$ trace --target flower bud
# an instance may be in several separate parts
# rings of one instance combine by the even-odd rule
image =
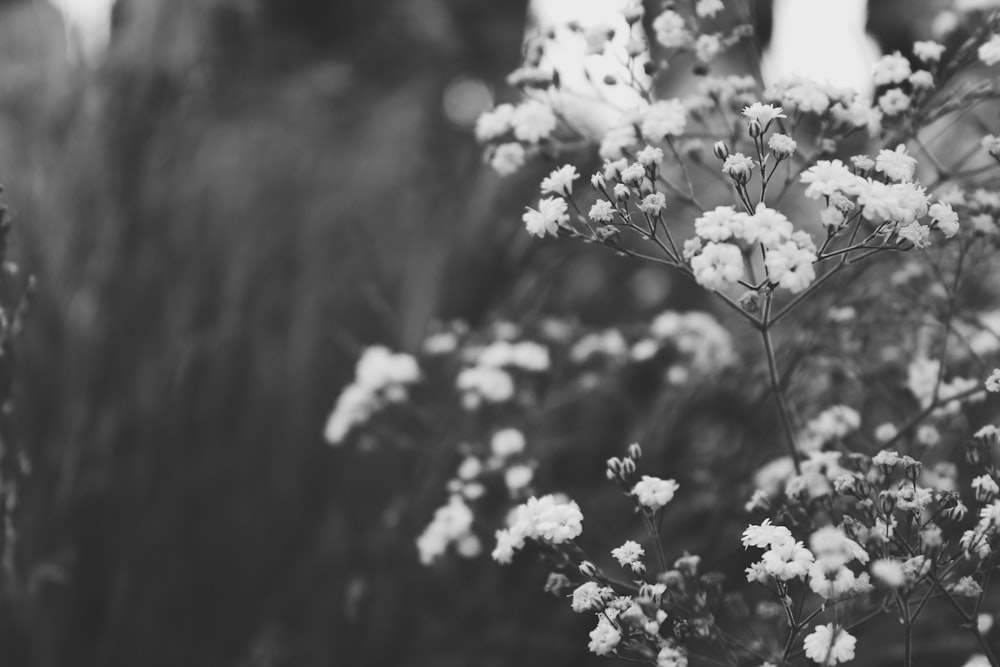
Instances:
[[[596,577],[598,571],[595,565],[591,562],[585,560],[580,563],[579,568],[580,573],[584,576],[590,578]]]
[[[763,128],[758,120],[755,119],[748,122],[747,128],[749,136],[755,139],[759,137],[763,134]]]
[[[729,156],[730,152],[726,142],[720,140],[715,142],[713,146],[713,151],[716,157],[721,160],[725,160]]]
[[[637,460],[641,459],[642,455],[642,451],[641,446],[637,443],[631,443],[628,448],[628,456],[633,459]]]
[[[982,460],[982,447],[979,439],[973,439],[966,442],[966,460],[972,465],[979,465]]]
[[[623,476],[627,477],[632,475],[635,473],[636,469],[635,461],[631,458],[627,458],[622,461]]]
[[[761,299],[759,294],[755,291],[750,290],[744,293],[739,300],[739,304],[744,311],[751,314],[759,313],[761,308]]]
[[[883,491],[879,493],[878,500],[878,509],[880,513],[888,517],[895,510],[896,500],[894,494],[888,491]]]
[[[592,175],[591,179],[591,183],[594,189],[598,191],[603,191],[606,187],[606,181],[604,175],[599,172]]]
[[[920,475],[922,468],[922,464],[918,461],[909,456],[904,456],[903,460],[905,475],[911,482],[915,484]]]
[[[607,477],[612,480],[619,479],[623,476],[623,468],[622,461],[616,457],[613,457],[607,460]]]

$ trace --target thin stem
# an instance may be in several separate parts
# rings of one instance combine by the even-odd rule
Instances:
[[[801,458],[797,448],[790,412],[780,380],[771,333],[770,311],[773,295],[769,292],[766,297],[764,318],[760,328],[767,360],[771,387],[778,405],[782,424],[786,437],[788,450],[792,458],[796,474],[801,474]]]

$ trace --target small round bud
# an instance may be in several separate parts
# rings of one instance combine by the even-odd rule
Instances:
[[[883,491],[879,493],[877,506],[880,513],[886,516],[888,516],[894,511],[896,503],[896,498],[891,492]]]
[[[622,466],[623,476],[630,476],[634,474],[636,470],[635,460],[627,458],[622,461]]]
[[[759,313],[761,309],[761,296],[755,291],[750,290],[744,293],[739,300],[739,304],[744,311],[751,314]]]
[[[606,187],[606,181],[604,175],[599,172],[592,175],[591,179],[591,183],[594,189],[598,191],[603,191]]]
[[[748,122],[747,128],[749,136],[755,139],[759,137],[763,134],[763,128],[761,124],[758,120],[755,119]]]
[[[713,145],[713,151],[716,157],[721,160],[725,160],[729,156],[730,152],[728,146],[725,141],[716,141]]]
[[[579,568],[580,573],[584,576],[590,578],[594,578],[597,574],[598,571],[595,565],[591,562],[585,560],[580,563]]]
[[[642,451],[641,446],[637,443],[631,443],[628,448],[628,456],[633,459],[637,460],[641,459],[642,455]]]

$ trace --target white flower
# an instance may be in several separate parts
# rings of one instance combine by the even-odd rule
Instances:
[[[482,400],[494,403],[501,403],[510,399],[514,393],[514,383],[511,375],[502,369],[485,366],[475,366],[461,370],[456,379],[456,387],[466,395],[465,406],[470,409],[477,407]]]
[[[573,181],[579,178],[576,168],[572,165],[565,165],[553,171],[541,182],[541,194],[551,194],[568,196],[572,193]]]
[[[602,587],[594,581],[588,581],[577,588],[573,591],[571,606],[573,610],[578,613],[582,613],[588,611],[594,611],[603,607],[605,599],[609,598],[614,593],[608,588]]]
[[[907,110],[910,106],[911,102],[911,98],[904,93],[900,88],[891,88],[882,95],[878,100],[879,108],[887,115],[892,116]]]
[[[514,107],[510,104],[502,104],[491,110],[484,112],[480,115],[476,122],[475,129],[475,133],[477,140],[483,143],[493,140],[504,134],[510,130],[514,111]]]
[[[588,215],[591,220],[597,222],[602,222],[606,223],[612,221],[614,216],[615,210],[614,206],[609,202],[599,198],[591,208]]]
[[[661,164],[664,158],[664,153],[661,148],[648,145],[637,153],[636,158],[639,163],[646,167]]]
[[[635,564],[640,562],[641,557],[645,554],[644,549],[636,542],[629,540],[611,551],[611,555],[624,567],[629,566],[634,568]]]
[[[832,665],[853,660],[855,656],[856,638],[841,627],[830,624],[816,626],[812,633],[805,638],[803,644],[806,656],[811,660],[822,665]]]
[[[529,207],[522,217],[529,234],[538,237],[543,237],[547,234],[554,236],[558,235],[559,226],[568,222],[569,218],[566,201],[557,197],[551,197],[540,200],[538,211]]]
[[[789,241],[778,245],[769,245],[765,261],[770,280],[793,293],[799,293],[811,284],[815,279],[814,263],[817,258],[814,252],[800,247],[797,243]]]
[[[825,557],[817,559],[809,569],[809,581],[811,590],[817,594],[827,599],[837,599],[853,592],[858,584],[858,579],[852,570],[846,567],[842,560],[838,558]]]
[[[722,45],[718,35],[702,34],[697,39],[694,46],[696,56],[700,61],[705,63],[709,62],[721,51]]]
[[[459,495],[452,495],[447,504],[437,509],[431,522],[417,540],[417,545],[421,563],[429,564],[439,557],[443,555],[449,544],[457,544],[464,538],[471,536],[471,528],[473,520],[472,512]]]
[[[992,66],[1000,62],[1000,33],[994,33],[988,42],[980,46],[977,53],[980,61],[988,66]]]
[[[742,252],[738,246],[728,243],[720,243],[708,242],[703,248],[701,252],[690,260],[692,271],[697,282],[707,289],[720,290],[742,278],[744,271],[744,262]]]
[[[791,137],[779,133],[775,133],[768,139],[768,146],[771,150],[777,159],[786,159],[792,155],[797,150],[797,143]]]
[[[918,161],[908,154],[904,144],[899,144],[894,151],[886,149],[881,150],[876,159],[875,166],[876,170],[883,172],[891,179],[897,181],[911,181]]]
[[[914,43],[913,51],[917,58],[924,62],[938,62],[946,48],[944,45],[933,41],[918,41]]]
[[[715,242],[724,241],[734,237],[740,238],[743,234],[745,224],[748,216],[744,213],[737,213],[732,206],[719,206],[711,211],[705,212],[695,220],[695,233],[702,239]]]
[[[498,145],[494,150],[490,161],[490,165],[500,176],[507,176],[513,174],[524,165],[526,155],[524,147],[520,144],[515,142],[511,142]]]
[[[528,486],[533,478],[533,471],[531,467],[527,465],[522,464],[510,467],[505,471],[504,476],[505,483],[509,491],[516,492]]]
[[[814,561],[814,555],[800,542],[789,542],[776,545],[763,554],[761,561],[764,571],[772,577],[785,581],[797,578],[804,578]]]
[[[930,229],[915,222],[911,222],[901,226],[897,230],[899,237],[909,241],[918,249],[924,248],[930,246],[929,235]]]
[[[557,119],[551,108],[542,102],[535,100],[527,100],[514,109],[511,120],[515,136],[518,140],[530,143],[536,143],[542,139],[548,137],[556,127]]]
[[[687,667],[688,663],[687,656],[681,648],[668,645],[664,645],[658,653],[656,667]],[[721,5],[721,0],[714,0],[719,1]]]
[[[821,160],[801,174],[800,182],[808,184],[804,194],[810,198],[817,199],[823,196],[830,196],[836,192],[846,190],[857,179],[840,160],[826,161]]]
[[[621,634],[617,627],[609,621],[604,616],[600,616],[598,624],[594,630],[590,633],[590,641],[588,645],[589,650],[598,655],[607,655],[611,653],[621,640]]]
[[[915,89],[931,89],[934,87],[935,83],[933,75],[928,70],[919,70],[910,75],[908,80]]]
[[[750,158],[741,153],[734,153],[726,158],[723,164],[722,171],[736,182],[744,184],[748,181],[754,165],[754,161]]]
[[[521,453],[525,447],[525,437],[519,430],[512,428],[508,428],[497,431],[493,436],[491,440],[491,450],[494,455],[501,458],[506,458]]]
[[[679,487],[675,480],[665,480],[647,475],[643,475],[641,479],[633,488],[630,494],[635,495],[639,504],[653,511],[660,509],[671,501]]]
[[[935,224],[947,238],[953,237],[959,230],[958,215],[949,204],[939,202],[930,206],[929,210],[929,214]]]
[[[769,208],[762,202],[757,205],[754,215],[747,218],[744,229],[744,239],[750,243],[761,243],[769,248],[775,247],[787,240],[792,236],[794,229],[792,223],[779,211]]]
[[[789,529],[783,526],[771,524],[770,519],[765,519],[761,524],[757,525],[752,524],[742,533],[742,543],[745,549],[751,546],[764,549],[769,549],[776,546],[795,542]]]
[[[1000,368],[994,369],[990,376],[985,380],[985,387],[988,392],[1000,393]]]
[[[772,121],[779,118],[786,118],[782,108],[767,104],[756,102],[751,105],[743,108],[742,114],[752,121],[758,121],[765,130]]]
[[[902,586],[906,583],[906,578],[901,565],[897,560],[891,559],[878,559],[871,563],[871,575],[890,588],[897,588]]]
[[[645,213],[652,216],[659,215],[666,206],[666,199],[663,193],[656,192],[646,196],[639,204],[639,209]]]
[[[607,131],[601,141],[599,152],[600,157],[606,160],[622,160],[624,157],[624,151],[633,146],[639,141],[633,123],[629,122],[611,128]]]
[[[676,48],[688,45],[691,40],[691,35],[687,30],[682,16],[674,11],[668,9],[655,18],[652,25],[655,32],[656,40],[663,46],[667,48]]]
[[[700,18],[709,18],[713,17],[719,12],[723,10],[724,6],[722,0],[698,0],[695,6],[696,15]]]
[[[640,125],[640,129],[643,137],[650,142],[662,142],[667,136],[678,136],[684,133],[686,122],[686,112],[683,104],[677,99],[659,101],[653,104],[644,112]]]
[[[911,73],[909,61],[897,51],[890,55],[883,56],[873,67],[873,81],[876,86],[881,86],[900,83],[906,80]]]

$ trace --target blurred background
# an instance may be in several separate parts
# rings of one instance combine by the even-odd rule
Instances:
[[[585,664],[587,620],[572,616],[564,602],[540,594],[543,570],[531,564],[503,570],[480,563],[453,563],[444,573],[419,567],[412,542],[442,498],[429,492],[413,497],[412,514],[387,511],[384,499],[412,483],[412,472],[392,457],[327,447],[321,438],[326,417],[362,346],[375,342],[413,350],[431,320],[460,317],[474,323],[538,313],[569,314],[594,324],[628,321],[694,303],[692,293],[663,273],[616,260],[597,250],[529,243],[519,216],[549,165],[541,164],[505,182],[484,170],[470,127],[481,109],[512,97],[502,78],[518,64],[528,16],[527,0],[126,0],[100,3],[3,0],[0,4],[0,180],[14,217],[14,257],[39,283],[20,343],[13,419],[17,442],[31,461],[18,509],[20,585],[4,596],[0,613],[0,664],[17,666],[232,666]],[[929,0],[902,25],[892,3],[883,1],[880,39],[907,46],[934,14]],[[605,451],[597,449],[576,465],[599,478]],[[759,3],[766,38],[770,6]]]

